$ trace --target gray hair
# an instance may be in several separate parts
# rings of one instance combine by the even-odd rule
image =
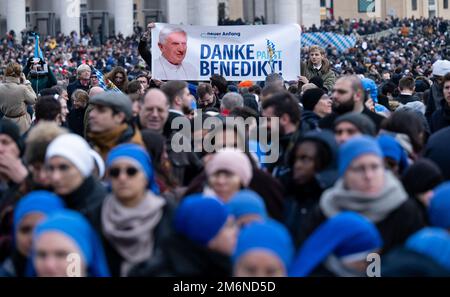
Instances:
[[[244,100],[242,96],[238,93],[234,92],[230,92],[226,94],[225,94],[222,99],[221,102],[221,107],[230,111],[237,107],[243,107],[244,105]]]
[[[265,80],[265,85],[277,85],[284,86],[284,79],[280,74],[276,73],[272,73],[268,75]]]
[[[78,66],[77,71],[77,78],[79,78],[80,77],[82,73],[87,72],[91,72],[91,69],[89,65],[85,64],[80,64],[82,65]]]
[[[182,29],[178,27],[174,27],[166,26],[162,28],[159,34],[159,43],[163,44],[165,43],[168,36],[173,33],[182,33],[187,36],[187,33]]]

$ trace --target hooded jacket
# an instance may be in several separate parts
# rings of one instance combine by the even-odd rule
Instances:
[[[306,63],[302,63],[301,68],[301,72],[302,76],[304,76],[309,80],[313,77],[317,76],[321,78],[322,79],[324,83],[323,84],[325,88],[329,91],[331,91],[336,80],[336,76],[334,72],[331,70],[331,66],[329,61],[327,59],[323,59],[322,62],[322,66],[320,70],[316,70],[310,60]]]

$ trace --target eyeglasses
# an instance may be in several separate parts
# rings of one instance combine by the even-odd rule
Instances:
[[[138,173],[138,169],[134,167],[128,167],[123,170],[119,168],[111,168],[109,171],[109,176],[113,178],[118,178],[120,175],[122,171],[124,171],[128,177],[132,177],[136,175]]]

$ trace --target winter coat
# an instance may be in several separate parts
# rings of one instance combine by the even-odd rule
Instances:
[[[446,127],[431,135],[424,150],[423,155],[425,157],[432,160],[441,170],[445,179],[450,181],[450,155],[448,149],[450,146],[450,127]]]
[[[431,132],[433,133],[437,131],[446,127],[450,126],[450,107],[445,100],[442,100],[440,104],[441,108],[435,111],[432,116],[431,118],[430,125]]]
[[[9,77],[5,77],[4,82],[0,86],[0,110],[4,117],[14,122],[19,126],[21,134],[25,133],[30,127],[31,123],[31,119],[30,115],[27,111],[27,105],[34,105],[36,101],[36,95],[30,84],[19,84],[19,78]]]
[[[302,63],[301,68],[301,75],[306,77],[309,80],[314,77],[316,76],[320,77],[323,81],[323,85],[328,91],[332,90],[336,80],[336,76],[334,72],[331,70],[331,66],[329,61],[327,59],[323,59],[322,64],[322,66],[320,70],[315,69],[310,60],[306,63]]]
[[[162,246],[151,260],[135,267],[129,274],[129,276],[136,277],[213,277],[231,277],[232,273],[232,265],[230,257],[213,251],[190,240],[179,234],[175,234],[163,242]]]
[[[76,190],[71,193],[67,195],[61,195],[66,204],[67,208],[74,210],[86,215],[93,209],[97,208],[101,205],[107,194],[105,187],[97,180],[92,176],[88,176],[83,182]]]

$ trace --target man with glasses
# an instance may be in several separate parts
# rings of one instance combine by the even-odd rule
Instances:
[[[77,69],[77,80],[72,83],[68,85],[67,89],[68,97],[71,98],[74,91],[78,89],[81,89],[87,92],[89,92],[91,80],[91,67],[86,64],[81,64]],[[68,102],[68,107],[70,111],[72,107],[72,102],[70,99]]]
[[[337,80],[332,90],[333,112],[329,115],[322,119],[319,123],[320,128],[334,130],[334,122],[338,116],[351,112],[361,113],[367,115],[375,124],[377,131],[379,131],[381,123],[384,117],[373,112],[365,106],[366,95],[361,81],[357,76],[351,75],[353,76],[344,76]]]

